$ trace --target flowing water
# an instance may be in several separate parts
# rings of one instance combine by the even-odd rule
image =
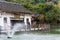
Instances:
[[[6,31],[9,33],[7,33],[9,38],[10,37],[14,37],[13,36],[16,30],[23,29],[27,28],[26,27],[24,23],[16,23],[13,27],[12,25],[13,29],[9,30],[11,29],[7,29],[10,31]],[[7,27],[8,27],[8,26],[7,25]]]
[[[32,32],[27,32],[26,30],[25,32],[22,33],[22,32],[18,33],[15,34],[15,30],[18,29],[20,27],[20,29],[24,28],[25,25],[22,24],[20,25],[20,24],[16,24],[12,30],[11,32],[13,33],[9,34],[10,36],[14,36],[12,38],[7,38],[7,35],[6,34],[2,34],[0,35],[0,40],[60,40],[60,35],[57,34],[45,34],[46,33],[42,34],[40,33],[40,31],[38,32],[37,30],[36,32],[33,31]],[[21,26],[22,25],[22,26]]]
[[[1,36],[0,39],[1,40],[60,40],[60,35],[47,34],[41,34],[39,33],[38,35],[38,31],[36,34],[32,33],[21,33],[23,34],[19,33],[21,34],[16,34],[10,39],[8,39],[6,35],[1,35],[0,36]]]

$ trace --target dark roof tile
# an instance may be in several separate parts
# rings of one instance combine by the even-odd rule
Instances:
[[[21,5],[17,3],[15,3],[4,1],[0,1],[0,10],[3,10],[11,12],[23,12],[28,13],[32,13],[32,12],[28,10]]]

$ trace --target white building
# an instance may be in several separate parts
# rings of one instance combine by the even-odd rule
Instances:
[[[0,26],[2,26],[4,30],[5,23],[6,23],[10,26],[12,26],[14,23],[23,21],[25,24],[26,26],[27,19],[28,19],[31,25],[32,14],[33,16],[32,12],[29,11],[21,5],[17,3],[15,3],[4,1],[0,1]]]

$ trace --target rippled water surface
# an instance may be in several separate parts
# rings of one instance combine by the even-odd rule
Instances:
[[[20,34],[16,34],[10,39],[7,38],[7,35],[0,35],[0,40],[60,40],[60,35],[57,35],[53,34],[55,35],[51,34],[39,34],[39,32],[36,32],[36,34],[34,33],[25,33],[21,34],[20,32]]]

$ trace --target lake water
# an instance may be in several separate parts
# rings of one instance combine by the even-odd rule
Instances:
[[[17,34],[16,34],[10,39],[7,38],[7,35],[4,34],[0,35],[0,40],[60,40],[60,35],[56,34],[42,34],[38,32],[33,32],[35,33],[29,32],[25,32],[21,33],[21,32]]]

